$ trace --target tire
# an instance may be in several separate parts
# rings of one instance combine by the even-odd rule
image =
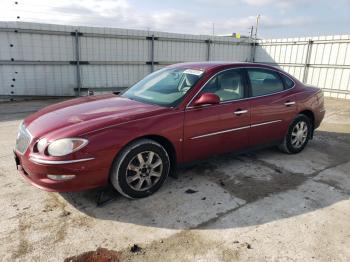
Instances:
[[[150,139],[139,139],[126,146],[117,156],[113,164],[110,175],[110,180],[113,186],[119,193],[128,198],[141,198],[149,196],[158,190],[162,185],[168,176],[170,169],[170,162],[168,154],[162,145]]]
[[[301,152],[305,147],[307,145],[310,138],[312,134],[313,130],[312,131],[313,126],[310,120],[307,116],[300,114],[293,120],[293,121],[289,126],[288,131],[282,143],[282,144],[279,145],[279,149],[284,152],[290,154],[295,154]],[[304,125],[306,128],[306,132],[303,128]],[[304,130],[303,132],[301,131]]]

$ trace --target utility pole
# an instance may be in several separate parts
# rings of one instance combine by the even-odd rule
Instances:
[[[261,14],[257,15],[256,20],[255,35],[254,39],[253,50],[251,60],[253,62],[255,62],[256,50],[257,42],[257,38],[258,30],[259,22],[261,15],[259,15]]]
[[[261,15],[259,15],[261,14],[257,15],[256,20],[255,35],[255,41],[257,41],[257,37],[258,31],[259,22]]]

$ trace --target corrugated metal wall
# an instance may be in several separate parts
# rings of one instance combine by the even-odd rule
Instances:
[[[247,40],[239,40],[222,37],[189,35],[125,29],[82,27],[64,26],[32,23],[0,22],[0,96],[4,97],[27,96],[71,96],[76,95],[79,88],[83,93],[88,89],[98,91],[108,91],[122,89],[128,87],[153,71],[170,64],[187,61],[225,60],[230,61],[248,61],[251,56],[251,42]]]
[[[110,28],[83,27],[13,22],[0,22],[0,97],[31,96],[73,96],[77,94],[79,89],[83,94],[86,90],[103,91],[119,90],[130,86],[151,72],[170,64],[187,61],[254,61],[279,66],[305,83],[315,85],[324,89],[326,96],[350,99],[350,36],[340,36],[305,38],[295,38],[259,40],[255,49],[249,39],[236,39],[224,37],[189,35],[139,30],[133,30]]]
[[[301,38],[273,39],[259,41],[255,54],[255,61],[279,66],[279,67],[293,75],[297,78],[305,83],[317,86],[325,90],[325,95],[337,98],[341,98],[350,99],[350,35],[344,35],[340,36],[329,36],[323,37]]]

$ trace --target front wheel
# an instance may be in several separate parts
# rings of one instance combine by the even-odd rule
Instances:
[[[168,175],[170,167],[170,160],[167,151],[158,143],[149,139],[141,139],[131,143],[122,150],[114,162],[113,165],[110,176],[111,183],[118,192],[129,198],[140,198],[149,196],[159,189]]]
[[[301,152],[303,150],[307,144],[311,136],[312,132],[312,125],[309,118],[305,115],[299,114],[293,121],[290,125],[287,133],[282,144],[279,146],[280,150],[281,150],[286,153],[293,154]]]

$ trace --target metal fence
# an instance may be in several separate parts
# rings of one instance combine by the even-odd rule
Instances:
[[[350,99],[350,36],[342,36],[261,40],[254,44],[250,39],[235,39],[226,37],[178,34],[140,30],[133,30],[110,28],[82,27],[29,23],[10,22],[0,22],[0,98],[12,98],[22,96],[66,96],[83,95],[89,90],[100,92],[120,90],[130,86],[151,72],[167,65],[180,62],[191,61],[252,61],[270,64],[280,67],[293,75],[305,83],[315,85],[324,89],[326,96]]]
[[[326,96],[341,98],[350,99],[350,35],[343,35],[341,36],[315,37],[309,38],[296,38],[278,39],[262,40],[258,42],[255,54],[255,61],[275,65],[280,67],[302,81],[307,84],[318,86],[324,90]]]
[[[119,90],[128,87],[153,71],[170,64],[187,61],[225,60],[232,61],[248,61],[251,56],[251,40],[238,40],[230,38],[211,36],[188,35],[148,31],[107,28],[81,27],[65,26],[29,23],[1,22],[0,29],[0,96],[5,97],[28,96],[70,96],[82,94],[88,90],[101,91]]]

